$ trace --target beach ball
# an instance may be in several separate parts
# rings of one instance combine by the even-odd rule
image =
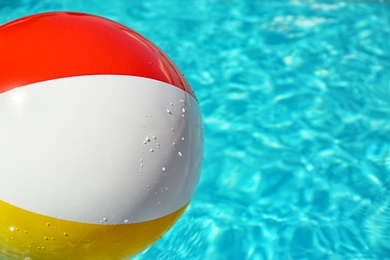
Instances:
[[[16,20],[0,26],[0,259],[125,259],[138,253],[160,238],[179,218],[188,205],[194,193],[200,175],[203,147],[203,135],[199,105],[189,84],[173,62],[154,44],[136,32],[116,22],[96,16],[79,13],[54,12],[35,15]]]

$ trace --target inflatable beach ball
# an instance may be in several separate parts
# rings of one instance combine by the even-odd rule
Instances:
[[[0,259],[125,259],[141,251],[158,239],[175,223],[190,202],[199,178],[203,148],[203,136],[199,106],[189,84],[169,58],[155,45],[131,29],[112,21],[100,17],[78,13],[58,13],[39,14],[13,21],[0,27]]]

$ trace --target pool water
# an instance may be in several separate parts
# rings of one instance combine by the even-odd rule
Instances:
[[[204,162],[201,180],[190,207],[174,227],[159,241],[133,259],[390,259],[390,2],[385,0],[318,1],[314,0],[265,1],[237,0],[170,0],[132,1],[120,0],[107,2],[98,0],[85,1],[61,0],[48,1],[0,0],[0,23],[34,13],[57,10],[78,11],[96,14],[118,21],[140,32],[161,47],[178,65],[191,83],[202,108],[205,138]]]

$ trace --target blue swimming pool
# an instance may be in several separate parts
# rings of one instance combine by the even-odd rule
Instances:
[[[202,176],[195,196],[187,211],[174,227],[159,241],[133,259],[383,259],[390,259],[390,2],[385,0],[359,0],[337,1],[299,0],[280,1],[216,0],[183,1],[178,0],[126,1],[88,1],[59,0],[47,1],[15,0],[0,0],[0,23],[34,13],[63,10],[92,13],[118,21],[140,32],[161,47],[178,65],[192,85],[202,108],[205,137],[205,149]]]

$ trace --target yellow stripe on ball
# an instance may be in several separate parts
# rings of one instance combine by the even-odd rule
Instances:
[[[28,260],[43,259],[80,259],[88,260],[91,259],[126,259],[138,253],[161,237],[175,222],[181,216],[188,204],[176,211],[168,215],[161,218],[149,221],[137,223],[112,225],[104,224],[92,224],[69,221],[46,216],[27,211],[4,202],[0,200],[0,259],[24,259]]]

